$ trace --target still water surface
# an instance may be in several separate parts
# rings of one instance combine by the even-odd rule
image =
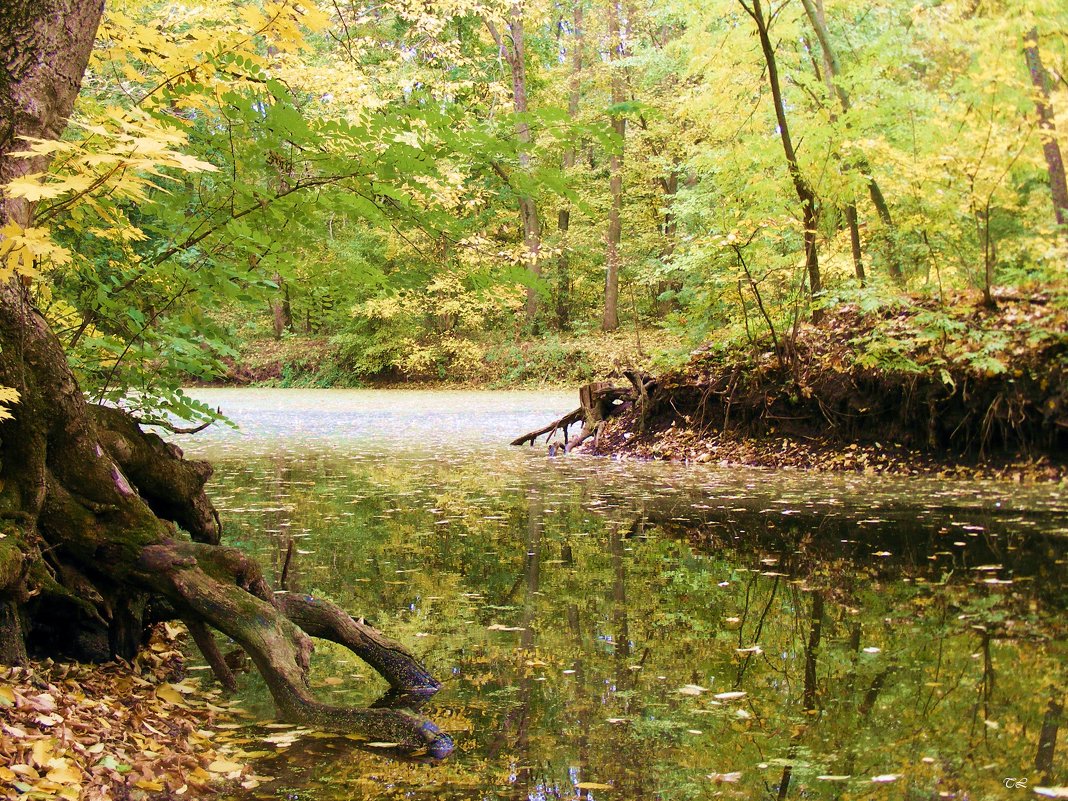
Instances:
[[[218,470],[211,486],[229,541],[255,553],[276,581],[289,543],[296,544],[290,587],[330,597],[416,650],[446,686],[422,711],[457,741],[456,753],[439,764],[400,759],[341,737],[278,737],[278,730],[248,730],[246,751],[262,754],[256,773],[275,778],[233,799],[383,799],[1026,798],[1035,786],[1068,784],[1065,736],[1058,712],[1068,681],[1065,608],[1068,603],[1068,488],[987,482],[953,482],[632,463],[577,457],[548,459],[541,449],[511,449],[504,443],[577,405],[568,393],[529,393],[260,390],[197,390],[195,394],[238,422],[240,431],[218,426],[181,442],[188,455],[212,459]],[[336,703],[371,704],[386,684],[349,654],[319,647],[312,682],[320,698]],[[269,717],[270,702],[255,676],[241,690],[247,707]]]

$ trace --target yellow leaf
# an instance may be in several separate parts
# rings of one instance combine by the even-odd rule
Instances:
[[[174,153],[171,157],[176,166],[180,167],[185,170],[191,172],[205,171],[212,172],[217,170],[216,166],[208,162],[202,161],[186,154],[180,153]]]
[[[63,193],[63,189],[43,182],[44,174],[37,173],[14,179],[6,184],[4,188],[7,194],[17,197],[21,197],[31,202],[47,198],[55,198]]]
[[[207,769],[214,773],[221,773],[226,774],[243,770],[245,766],[243,764],[222,760],[215,760],[209,764]]]
[[[172,684],[163,684],[156,688],[156,697],[166,702],[171,704],[184,706],[182,694]]]
[[[34,741],[31,751],[31,759],[34,764],[39,767],[46,767],[52,757],[52,752],[54,741],[51,737],[47,739],[42,739]]]
[[[53,768],[47,773],[46,778],[50,781],[62,784],[77,784],[83,782],[83,776],[81,772],[78,768],[68,764],[66,760],[56,760],[65,763]]]

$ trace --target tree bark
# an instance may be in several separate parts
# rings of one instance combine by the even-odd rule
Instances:
[[[570,202],[565,202],[558,213],[558,228],[561,238],[560,253],[557,260],[557,271],[558,275],[556,303],[556,321],[558,330],[566,330],[570,325],[570,293],[571,287],[569,253],[569,235],[571,208]],[[571,68],[568,107],[569,120],[573,122],[577,118],[581,93],[581,75],[583,67],[584,23],[583,0],[575,0],[571,52]],[[565,176],[573,169],[576,162],[576,148],[570,145],[563,154],[562,165]]]
[[[316,701],[305,688],[312,640],[277,604],[258,567],[238,550],[218,546],[218,517],[202,490],[211,469],[202,463],[184,461],[178,450],[143,432],[122,412],[95,409],[86,402],[57,339],[33,303],[31,293],[17,277],[0,284],[0,384],[20,391],[13,418],[0,425],[0,604],[0,657],[24,659],[26,644],[49,653],[131,656],[142,640],[148,605],[225,633],[246,650],[263,675],[281,714],[292,721],[338,730],[355,731],[444,757],[453,745],[432,723],[405,710],[334,708]],[[103,9],[98,0],[16,0],[0,6],[0,178],[46,168],[47,160],[12,159],[10,151],[21,136],[58,137],[72,108]],[[9,222],[27,225],[33,209],[21,200],[0,201],[0,227]],[[375,665],[392,683],[407,684],[418,671],[405,671],[416,661],[408,655],[393,663]],[[175,521],[186,528],[195,541],[175,527]]]
[[[822,291],[822,285],[819,267],[816,237],[817,231],[817,197],[801,171],[790,133],[778,73],[775,51],[769,32],[770,18],[765,17],[760,0],[753,0],[750,6],[743,0],[739,0],[740,5],[755,22],[767,69],[769,84],[771,88],[780,137],[788,167],[789,174],[802,207],[803,217],[803,236],[806,270],[808,275],[810,292],[813,297]]]
[[[1059,226],[1064,226],[1068,220],[1068,183],[1066,179],[1065,169],[1057,137],[1054,112],[1050,102],[1050,87],[1049,76],[1042,62],[1038,44],[1038,30],[1033,28],[1026,34],[1025,55],[1032,83],[1035,90],[1035,103],[1042,135],[1043,149],[1048,171],[1056,221]]]
[[[512,6],[508,23],[507,41],[502,37],[493,23],[486,19],[486,24],[500,51],[509,65],[511,74],[513,110],[517,117],[516,126],[516,136],[520,149],[518,159],[520,169],[527,170],[530,165],[529,146],[532,140],[529,124],[524,118],[528,110],[524,23],[521,4],[517,3]],[[542,276],[541,256],[541,225],[535,198],[525,192],[519,194],[519,211],[523,229],[525,258],[528,267],[536,279]],[[533,325],[538,311],[538,295],[535,287],[528,287],[526,296],[525,317],[528,325]]]
[[[1051,693],[1040,730],[1034,765],[1036,771],[1042,774],[1042,780],[1047,783],[1051,781],[1054,764],[1054,757],[1059,729],[1063,718],[1063,692],[1054,686]]]
[[[275,273],[272,279],[277,286],[278,297],[270,301],[272,316],[274,339],[280,340],[286,331],[293,331],[292,307],[288,285],[279,273]]]
[[[611,126],[617,138],[609,159],[609,185],[611,201],[606,238],[606,274],[602,330],[610,332],[619,328],[618,309],[620,250],[622,230],[621,222],[623,187],[623,159],[626,131],[626,117],[616,108],[612,111]],[[610,53],[609,65],[612,70],[611,87],[612,106],[616,107],[625,101],[625,77],[619,64],[625,53],[625,44],[622,38],[621,10],[621,0],[609,0],[607,10]]]

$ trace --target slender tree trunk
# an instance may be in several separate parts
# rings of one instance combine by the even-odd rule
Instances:
[[[285,332],[293,330],[292,309],[288,285],[279,273],[275,273],[272,279],[278,288],[279,296],[270,302],[272,317],[274,338],[279,341]]]
[[[678,220],[673,208],[679,184],[680,169],[677,157],[667,177],[659,179],[663,194],[664,210],[660,228],[664,241],[660,254],[661,261],[665,263],[671,258],[675,250],[678,225]],[[678,291],[680,282],[673,280],[657,282],[656,309],[661,316],[665,315],[678,305],[675,300],[662,301],[659,297],[669,290]]]
[[[1032,83],[1035,89],[1035,103],[1042,135],[1043,149],[1047,165],[1054,207],[1055,218],[1058,226],[1065,226],[1068,221],[1068,184],[1061,152],[1057,139],[1054,112],[1050,102],[1050,86],[1049,77],[1042,61],[1038,46],[1038,29],[1032,28],[1026,35],[1025,55]]]
[[[856,276],[862,287],[866,282],[866,277],[863,258],[856,203],[851,199],[846,205],[844,211],[850,236],[851,251]]]
[[[1057,688],[1053,688],[1039,734],[1038,744],[1034,764],[1035,770],[1041,774],[1043,782],[1047,783],[1051,781],[1054,763],[1054,757],[1059,730],[1063,717],[1064,708],[1062,698],[1063,693]]]
[[[558,330],[566,330],[570,325],[570,292],[571,286],[569,252],[569,233],[571,206],[569,202],[565,202],[558,213],[558,227],[561,237],[560,253],[557,262],[558,281],[556,301],[556,318]],[[568,108],[569,119],[573,121],[577,118],[581,92],[581,74],[583,67],[584,26],[583,5],[584,0],[575,0],[571,49],[571,69]],[[573,169],[576,161],[576,150],[572,145],[564,152],[562,165],[565,176]]]
[[[760,0],[753,0],[750,6],[743,0],[739,0],[740,5],[755,22],[766,64],[769,84],[771,88],[780,137],[788,167],[789,174],[802,207],[803,217],[803,234],[805,261],[809,282],[810,293],[814,296],[823,290],[819,267],[816,237],[818,220],[816,195],[801,172],[790,133],[778,73],[775,52],[769,33],[770,18],[765,17]]]
[[[606,275],[602,329],[607,332],[616,330],[619,324],[618,310],[620,253],[622,229],[621,219],[623,192],[623,158],[626,130],[626,117],[616,109],[612,116],[612,128],[616,138],[609,162],[609,186],[611,199],[606,240]],[[610,66],[612,70],[611,87],[611,96],[613,107],[625,101],[625,77],[619,64],[624,54],[621,19],[622,11],[620,0],[609,0],[607,10],[611,53]]]
[[[820,44],[824,63],[824,80],[829,90],[837,99],[842,111],[847,114],[851,108],[851,100],[838,81],[841,70],[840,61],[831,41],[822,0],[802,0],[807,16]],[[865,175],[869,196],[886,231],[888,271],[893,279],[899,283],[903,282],[903,274],[893,241],[893,221],[889,207],[866,159],[862,157],[853,165]],[[851,242],[858,278],[864,283],[863,266],[859,260],[859,227],[854,223],[850,223]],[[852,202],[852,218],[856,218],[856,205]],[[846,214],[848,222],[850,211],[847,207]]]
[[[523,117],[528,112],[527,80],[525,58],[525,36],[521,5],[517,2],[511,9],[507,31],[507,41],[502,37],[493,23],[487,20],[486,24],[510,68],[512,85],[513,111],[517,115],[516,136],[520,148],[519,165],[524,171],[530,167],[529,146],[532,140],[529,125]],[[542,271],[540,256],[541,246],[541,225],[535,198],[528,194],[519,194],[519,208],[524,238],[524,259],[535,278],[540,278]],[[527,291],[525,313],[527,324],[533,324],[538,311],[538,297],[536,289],[530,287]]]

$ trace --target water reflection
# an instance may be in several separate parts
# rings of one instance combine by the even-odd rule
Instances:
[[[423,710],[457,740],[457,753],[439,765],[396,760],[342,738],[299,738],[284,751],[249,732],[248,751],[269,751],[256,771],[276,778],[236,798],[623,799],[921,797],[968,798],[1005,797],[1005,777],[1027,777],[1030,786],[1068,783],[1060,728],[1065,677],[1065,496],[1047,487],[1020,493],[1014,486],[694,470],[545,457],[493,445],[524,429],[535,400],[522,397],[511,422],[505,399],[486,401],[492,423],[478,420],[478,399],[428,392],[390,405],[377,396],[354,434],[361,409],[328,407],[314,395],[306,415],[293,395],[282,404],[267,394],[240,396],[244,414],[285,407],[311,441],[285,433],[285,414],[243,439],[224,432],[188,449],[211,455],[219,469],[215,484],[228,539],[256,552],[278,581],[291,553],[286,577],[291,587],[324,594],[370,619],[421,654],[447,687]],[[321,698],[369,704],[385,685],[346,654],[323,647],[312,679]],[[267,694],[246,678],[248,705],[268,714]],[[548,398],[539,418],[561,410]]]

